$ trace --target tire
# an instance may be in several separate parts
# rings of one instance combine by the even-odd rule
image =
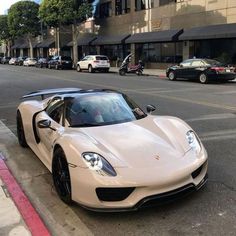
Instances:
[[[93,73],[94,71],[92,65],[89,65],[88,68],[89,73]]]
[[[59,149],[56,149],[53,156],[52,169],[52,175],[55,188],[57,193],[61,200],[67,204],[72,204],[71,193],[71,186],[70,175],[68,165],[64,152],[61,148],[57,148]]]
[[[205,73],[201,73],[199,76],[199,82],[203,84],[207,84],[208,83],[208,79],[206,74]]]
[[[18,141],[21,147],[22,146],[24,148],[28,147],[28,145],[26,141],[25,136],[24,130],[23,123],[20,111],[18,109],[17,111],[16,121],[17,123],[17,133]]]
[[[142,72],[143,71],[140,70],[136,71],[136,74],[139,76],[143,75],[142,74]]]
[[[176,76],[174,72],[175,71],[170,71],[168,75],[169,80],[171,81],[175,81],[176,80]]]
[[[76,72],[81,72],[81,68],[79,64],[78,63],[76,70],[78,71]]]
[[[126,70],[119,70],[119,75],[124,76],[126,74],[125,71]]]

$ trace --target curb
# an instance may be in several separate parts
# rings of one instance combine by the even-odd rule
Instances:
[[[14,177],[11,173],[4,161],[5,160],[4,156],[0,153],[0,177],[5,185],[11,197],[20,213],[28,228],[32,235],[33,236],[49,236],[51,235],[48,230],[44,223],[37,212],[34,208],[29,200],[19,185]]]

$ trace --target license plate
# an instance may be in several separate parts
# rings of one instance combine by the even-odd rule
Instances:
[[[226,72],[231,72],[230,69],[226,69]]]

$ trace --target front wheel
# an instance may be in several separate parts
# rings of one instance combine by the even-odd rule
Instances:
[[[28,145],[26,141],[24,130],[23,123],[20,111],[18,109],[16,118],[17,126],[17,133],[18,141],[21,146],[25,148],[29,146]]]
[[[125,70],[119,70],[119,75],[124,76],[126,74]]]
[[[207,84],[208,83],[208,79],[206,74],[205,73],[201,73],[199,76],[199,82],[203,84]]]
[[[81,68],[79,64],[78,63],[76,70],[77,68],[77,72],[81,72]]]
[[[71,194],[71,185],[69,169],[68,164],[64,151],[60,148],[59,148],[55,150],[53,157],[52,168],[52,172],[53,180],[56,191],[59,196],[61,200],[67,204],[71,204],[72,203]]]
[[[169,80],[173,81],[176,80],[176,76],[174,72],[175,71],[170,71],[168,75]]]

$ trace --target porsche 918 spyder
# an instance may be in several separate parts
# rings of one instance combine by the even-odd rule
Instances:
[[[61,199],[68,204],[75,202],[91,210],[110,211],[135,210],[156,203],[160,203],[174,199],[201,188],[207,182],[207,152],[196,134],[188,124],[178,118],[169,116],[155,116],[151,114],[156,108],[152,105],[148,105],[146,113],[125,94],[119,91],[102,89],[86,90],[75,88],[63,88],[59,89],[40,90],[26,95],[22,98],[30,98],[22,102],[17,109],[17,131],[19,144],[23,147],[29,146],[51,172],[56,191]],[[42,96],[42,100],[32,98],[37,96]]]

